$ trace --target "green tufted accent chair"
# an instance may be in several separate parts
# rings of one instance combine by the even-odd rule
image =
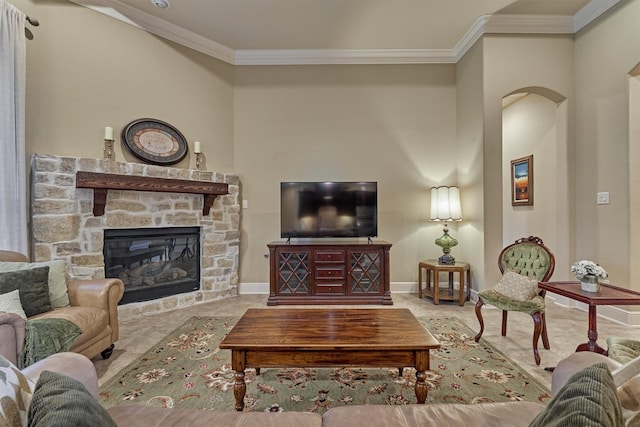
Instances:
[[[479,341],[484,331],[484,323],[481,309],[484,304],[492,305],[502,310],[502,336],[506,336],[507,326],[507,315],[509,311],[523,312],[532,316],[534,322],[533,343],[533,348],[536,365],[540,365],[540,358],[537,345],[541,334],[545,349],[550,349],[545,318],[545,290],[539,290],[538,295],[527,301],[514,300],[496,292],[492,288],[478,293],[478,300],[475,307],[475,311],[480,325],[480,331],[475,337],[475,342]],[[555,264],[555,257],[539,237],[532,236],[519,239],[502,250],[498,259],[498,265],[502,274],[507,268],[519,274],[534,278],[541,282],[548,281],[554,272]]]

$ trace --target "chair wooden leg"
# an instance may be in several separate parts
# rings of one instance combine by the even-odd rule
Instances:
[[[545,313],[541,313],[542,323],[542,336],[543,344],[544,348],[548,350],[550,349],[550,345],[547,332],[546,319]]]
[[[543,323],[540,312],[536,312],[532,314],[534,323],[533,344],[533,349],[536,365],[540,365],[540,361],[541,361],[538,349],[538,342],[542,329],[542,325]]]
[[[478,298],[478,300],[475,306],[475,312],[480,325],[480,330],[478,334],[474,337],[475,343],[479,341],[483,333],[484,329],[484,324],[481,309],[484,303],[483,303],[482,299]]]
[[[506,336],[507,330],[507,316],[508,312],[505,310],[503,310],[502,313],[502,328],[501,330],[502,336]]]

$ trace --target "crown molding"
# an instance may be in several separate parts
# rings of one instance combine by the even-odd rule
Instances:
[[[456,59],[452,50],[444,49],[384,49],[340,50],[321,49],[317,50],[236,50],[234,65],[312,65],[335,64],[358,64],[362,65],[385,64],[432,64],[455,63]]]
[[[75,3],[120,21],[192,49],[205,54],[229,63],[233,64],[234,56],[234,50],[229,48],[176,25],[167,22],[154,16],[140,11],[117,0],[69,0]]]
[[[575,14],[573,20],[573,27],[574,33],[579,31],[611,8],[621,1],[619,0],[592,0]]]
[[[453,49],[322,49],[296,50],[292,49],[234,50],[197,34],[131,7],[117,0],[71,0],[72,2],[200,52],[233,65],[301,65],[358,64],[368,65],[377,64],[455,64],[484,34],[573,34],[583,28],[621,0],[592,0],[574,16],[544,15],[484,15],[477,18]]]
[[[493,33],[498,34],[573,34],[573,17],[569,16],[549,15],[491,15],[487,21],[484,30],[485,35]]]
[[[453,50],[457,63],[464,55],[484,34],[487,23],[491,17],[491,15],[482,15],[476,19],[470,28],[466,32],[461,39],[455,46]]]

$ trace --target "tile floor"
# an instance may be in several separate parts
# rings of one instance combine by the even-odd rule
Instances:
[[[545,350],[540,339],[539,346],[542,361],[540,366],[535,365],[532,349],[532,341],[533,323],[531,317],[522,313],[510,313],[506,338],[500,335],[501,312],[497,309],[483,308],[485,331],[483,337],[517,363],[543,384],[550,388],[551,382],[551,373],[544,370],[544,367],[553,366],[560,360],[573,352],[578,345],[587,341],[587,313],[581,310],[563,307],[552,302],[547,304],[547,326],[551,349]],[[157,342],[192,316],[241,316],[247,308],[266,308],[267,295],[242,295],[236,297],[195,305],[191,307],[157,314],[120,319],[120,338],[110,359],[102,360],[99,356],[94,360],[101,385],[145,352]],[[417,316],[456,316],[474,331],[479,330],[473,302],[467,302],[463,308],[456,303],[442,302],[435,306],[429,298],[419,300],[415,294],[392,294],[394,305],[387,308],[399,307],[408,308]],[[598,318],[599,345],[606,347],[607,336],[621,336],[640,339],[640,329],[623,325],[606,319]],[[360,305],[355,307],[365,308],[374,306]],[[313,306],[298,306],[308,308]]]

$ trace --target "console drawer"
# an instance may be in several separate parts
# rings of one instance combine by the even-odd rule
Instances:
[[[340,284],[330,284],[316,284],[316,294],[321,294],[326,295],[330,294],[337,295],[344,295],[344,286]]]
[[[315,271],[315,279],[339,279],[344,280],[345,276],[344,271],[344,266],[328,266],[322,267],[316,266]]]
[[[315,263],[345,263],[345,251],[339,250],[315,250]]]

